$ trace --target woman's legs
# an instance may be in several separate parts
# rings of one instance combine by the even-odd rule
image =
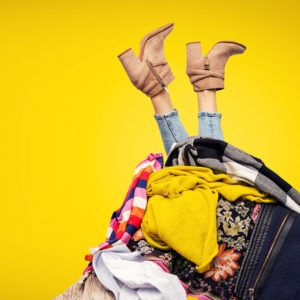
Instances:
[[[151,99],[155,113],[154,118],[156,119],[161,135],[166,153],[168,153],[170,149],[173,144],[179,142],[188,137],[188,134],[185,129],[179,118],[178,112],[173,106],[170,98],[168,93],[164,89],[160,93],[151,98]]]
[[[204,137],[208,137],[217,139],[224,140],[224,139],[221,127],[221,120],[222,114],[217,112],[216,97],[216,90],[205,90],[197,93],[198,101],[198,134]]]
[[[173,81],[174,77],[166,60],[164,54],[164,40],[172,30],[174,24],[170,23],[158,28],[145,36],[141,41],[141,51],[139,57],[136,56],[131,48],[124,51],[118,56],[129,78],[135,87],[151,98],[155,113],[154,117],[157,121],[162,137],[166,152],[168,153],[173,143],[176,143],[188,137],[188,135],[179,118],[177,110],[174,109],[168,94],[163,88],[167,86]],[[246,47],[239,43],[231,41],[217,42],[208,53],[203,57],[200,42],[192,42],[186,44],[187,50],[187,59],[186,72],[198,97],[198,124],[199,135],[219,139],[223,139],[221,127],[221,114],[217,112],[216,105],[216,90],[224,89],[224,69],[228,58],[232,55],[245,52]]]
[[[163,91],[151,98],[151,99],[155,113],[154,118],[156,119],[162,138],[167,155],[173,143],[179,142],[188,137],[188,134],[180,120],[177,110],[174,108],[168,93],[164,89]],[[197,93],[198,101],[198,128],[199,136],[208,137],[223,140],[224,139],[221,127],[221,113],[217,112],[216,97],[216,91],[212,90],[205,90]]]
[[[198,113],[199,135],[205,136],[218,139],[223,139],[223,136],[220,123],[221,119],[221,114],[217,113],[216,104],[216,91],[224,89],[224,84],[225,66],[228,60],[232,55],[241,54],[246,50],[246,46],[240,43],[232,41],[221,41],[214,45],[207,54],[203,55],[201,44],[200,42],[190,42],[186,44],[187,55],[186,58],[186,72],[193,86],[194,91],[198,93],[198,100],[199,106]]]

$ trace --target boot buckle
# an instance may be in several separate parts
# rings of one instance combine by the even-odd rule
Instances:
[[[205,56],[204,59],[204,70],[210,70],[210,68],[209,61],[207,56]]]

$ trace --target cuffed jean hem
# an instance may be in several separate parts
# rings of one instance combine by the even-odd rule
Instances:
[[[217,139],[224,140],[224,138],[221,127],[221,117],[222,117],[221,113],[215,112],[214,113],[210,112],[198,112],[198,128],[199,136],[212,138]]]
[[[168,154],[171,147],[174,143],[177,143],[188,137],[188,134],[182,124],[180,120],[179,115],[177,109],[175,109],[169,113],[161,115],[155,114],[154,113],[154,118],[155,118],[159,128],[163,142],[166,153]]]

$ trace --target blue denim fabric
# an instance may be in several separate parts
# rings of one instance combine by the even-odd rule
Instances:
[[[209,112],[199,112],[198,115],[198,132],[199,136],[206,137],[214,138],[215,139],[224,140],[224,139],[221,127],[221,119],[222,115],[221,114],[217,112],[213,113]]]
[[[185,129],[179,117],[178,112],[176,109],[168,114],[160,115],[155,114],[154,117],[156,119],[161,135],[166,153],[168,153],[173,143],[176,143],[188,137],[188,134]]]
[[[160,115],[155,114],[154,117],[156,119],[161,135],[166,153],[168,154],[171,147],[173,143],[177,143],[183,140],[188,137],[188,134],[180,120],[179,115],[176,109],[168,114]],[[224,140],[221,128],[221,114],[219,113],[200,112],[198,115],[198,124],[199,136],[208,137]]]

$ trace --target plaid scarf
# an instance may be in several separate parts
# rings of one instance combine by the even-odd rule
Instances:
[[[270,195],[287,207],[295,212],[300,213],[300,193],[278,175],[266,166],[263,161],[221,140],[201,137],[189,137],[180,143],[174,144],[169,153],[166,162],[166,166],[182,165],[203,166],[211,168],[216,172],[220,172],[228,174],[234,179],[245,182],[250,185],[255,186],[261,191]]]
[[[146,210],[147,202],[147,197],[146,188],[148,179],[151,173],[160,169],[163,167],[163,157],[161,153],[156,154],[150,153],[147,158],[138,164],[134,172],[132,180],[127,193],[121,207],[112,214],[110,225],[107,231],[106,237],[106,241],[96,247],[91,249],[89,254],[84,258],[88,261],[92,261],[94,255],[100,250],[107,249],[122,244],[127,245],[133,235],[139,228]],[[84,271],[84,273],[91,271],[93,268],[91,262]]]

